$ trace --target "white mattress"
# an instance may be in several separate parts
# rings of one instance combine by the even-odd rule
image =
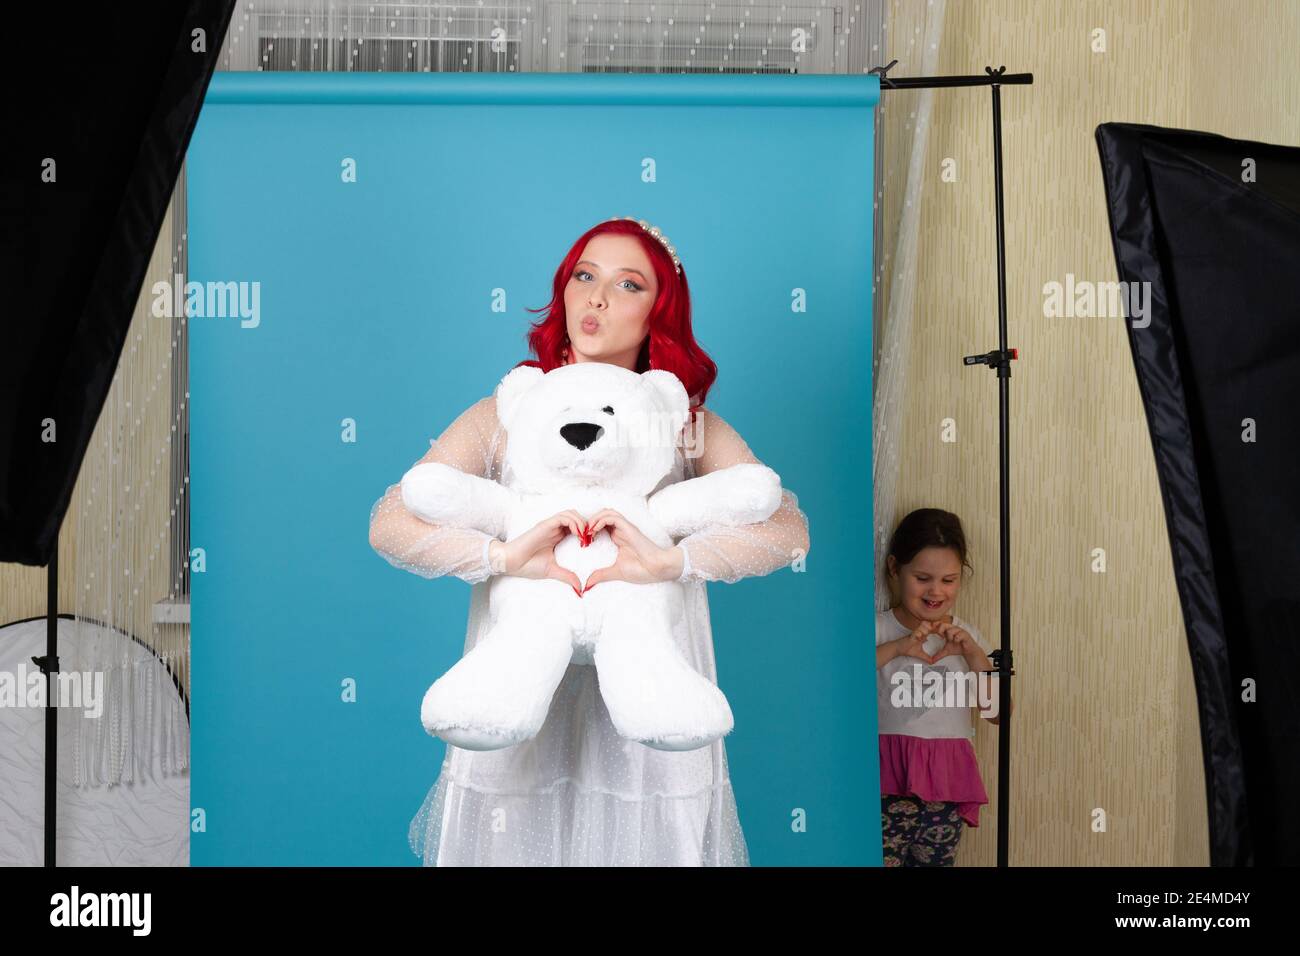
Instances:
[[[74,721],[61,713],[59,722],[56,863],[62,866],[188,866],[189,775],[163,776],[156,763],[152,780],[80,789],[73,785]],[[43,865],[45,716],[41,707],[0,707],[0,866]],[[38,670],[30,658],[45,655],[46,623],[43,619],[0,627],[0,670],[16,677]],[[59,659],[66,668],[79,633],[97,626],[59,618]],[[160,661],[148,648],[136,643],[132,646],[139,659],[158,668],[161,679],[155,683],[175,700],[180,695]],[[168,701],[155,700],[158,712]],[[188,737],[188,724],[182,731]]]

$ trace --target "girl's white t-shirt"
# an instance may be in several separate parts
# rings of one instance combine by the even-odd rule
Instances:
[[[926,738],[969,738],[974,736],[971,706],[979,703],[977,677],[957,681],[955,676],[969,673],[969,666],[962,655],[950,655],[932,665],[914,657],[899,655],[877,670],[878,714],[878,734],[897,734]],[[876,646],[896,640],[910,633],[890,609],[878,613],[876,621]],[[953,623],[970,633],[987,655],[992,649],[973,625],[954,614]],[[932,634],[922,647],[926,653],[933,654],[946,643],[941,636]],[[995,676],[988,684],[989,693],[997,694],[997,681]]]

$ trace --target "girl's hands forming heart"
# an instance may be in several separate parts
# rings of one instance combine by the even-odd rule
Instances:
[[[936,626],[933,622],[923,621],[911,633],[897,640],[898,654],[909,656],[919,659],[928,664],[933,664],[937,658],[926,653],[923,647],[931,633],[935,633]]]
[[[978,647],[972,636],[965,630],[951,623],[938,622],[933,625],[933,632],[945,638],[945,643],[931,658],[932,663],[949,656],[956,655],[965,656],[972,647]]]

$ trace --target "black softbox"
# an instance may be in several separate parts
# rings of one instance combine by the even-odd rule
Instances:
[[[6,13],[6,56],[0,75],[5,90],[0,157],[0,286],[5,300],[0,342],[0,560],[45,566],[56,552],[58,534],[81,464],[114,375],[147,267],[234,7],[234,0],[162,0],[121,4],[16,7]],[[43,63],[22,58],[21,47],[43,44]]]
[[[1210,134],[1127,124],[1103,124],[1097,130],[1113,242],[1121,283],[1150,283],[1150,314],[1125,324],[1149,426],[1172,551],[1172,561],[1196,685],[1207,790],[1211,859],[1214,865],[1300,864],[1300,817],[1290,805],[1300,790],[1300,212],[1300,149],[1234,140]],[[1137,571],[1162,575],[1163,567]]]

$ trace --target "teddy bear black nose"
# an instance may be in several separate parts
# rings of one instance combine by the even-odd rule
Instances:
[[[560,433],[567,442],[579,450],[584,450],[598,439],[604,431],[603,427],[590,423],[571,423],[560,427]]]

